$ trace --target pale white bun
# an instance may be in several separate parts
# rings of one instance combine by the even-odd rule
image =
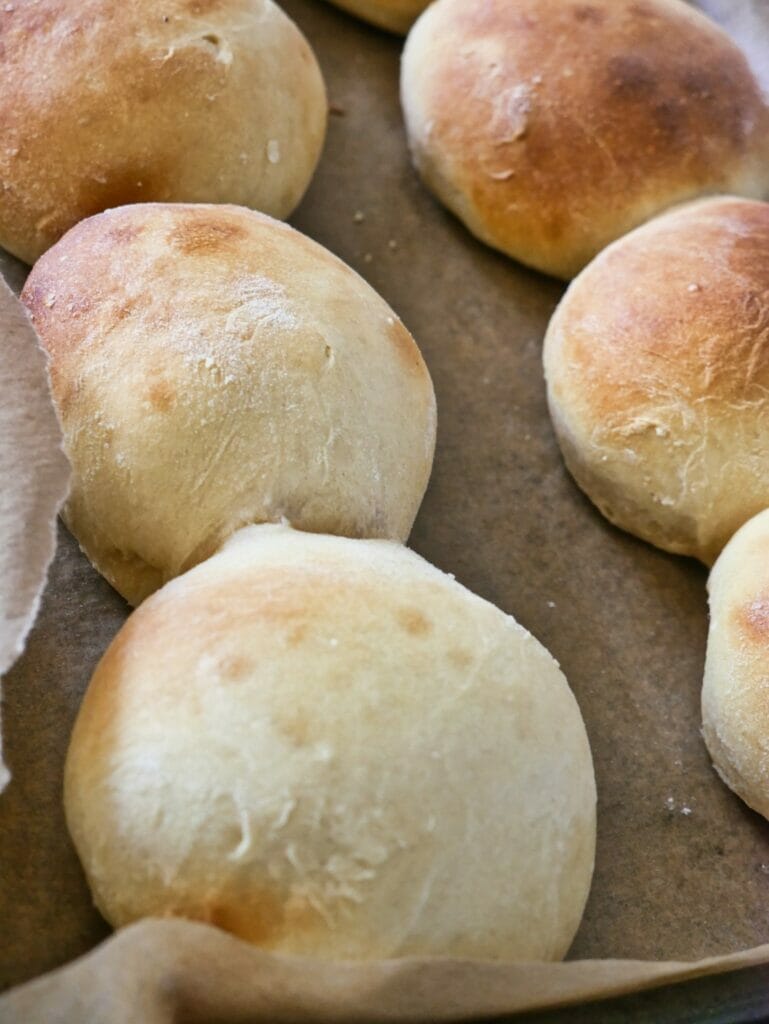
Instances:
[[[702,697],[703,735],[715,768],[725,783],[753,809],[769,819],[769,702],[766,697],[769,674],[769,511],[763,511],[743,526],[724,549],[714,566],[708,582],[710,620]]]
[[[425,8],[431,0],[330,0],[337,6],[348,12],[381,28],[400,34],[405,34],[417,17]]]
[[[93,564],[134,605],[166,581],[212,554],[231,533],[247,523],[286,519],[298,527],[313,531],[406,540],[427,485],[435,444],[436,412],[431,379],[413,339],[389,306],[354,272],[325,249],[283,223],[240,207],[146,204],[111,210],[79,224],[36,263],[22,295],[49,356],[52,387],[74,475],[64,519]]]
[[[670,552],[693,556],[710,565],[737,529],[769,502],[769,204],[733,198],[714,198],[689,204],[652,221],[609,247],[572,283],[549,325],[543,350],[550,411],[566,464],[581,488],[612,523]]]
[[[30,264],[77,222],[104,209],[136,201],[234,202],[283,218],[296,206],[312,176],[324,139],[327,109],[323,79],[313,52],[296,26],[272,0],[55,0],[18,0],[1,11],[3,59],[0,63],[0,182],[0,245]]]
[[[764,198],[769,190],[769,112],[744,55],[720,28],[682,0],[438,0],[430,5],[409,34],[402,62],[402,99],[410,147],[416,167],[429,188],[478,238],[538,270],[570,279],[610,242],[672,204],[715,191]]]
[[[215,557],[164,587],[131,616],[95,671],[76,723],[66,764],[65,799],[68,824],[99,910],[117,927],[146,915],[179,915],[214,923],[267,949],[326,958],[366,959],[416,954],[543,960],[563,957],[579,924],[592,874],[595,837],[595,789],[589,744],[576,702],[553,657],[515,621],[398,544],[303,534],[274,524],[241,530]]]

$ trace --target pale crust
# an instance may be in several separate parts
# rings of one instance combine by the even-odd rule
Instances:
[[[769,512],[763,511],[742,527],[726,547],[714,566],[709,579],[710,625],[702,695],[703,736],[720,777],[751,807],[769,819]]]
[[[381,28],[404,35],[431,0],[330,0],[338,7]]]
[[[410,146],[416,167],[429,187],[480,239],[536,269],[569,279],[606,245],[664,208],[707,193],[724,192],[763,198],[769,189],[769,114],[744,56],[718,27],[680,0],[589,0],[436,0],[414,26],[404,50],[401,90]]]
[[[246,523],[286,519],[301,529],[406,540],[426,487],[435,445],[436,407],[430,376],[412,337],[391,309],[361,278],[324,248],[280,222],[238,207],[147,204],[114,209],[80,223],[36,263],[22,295],[49,356],[52,387],[73,469],[73,486],[63,517],[92,562],[131,603],[138,603],[162,583],[212,554],[227,536]]]
[[[233,202],[284,217],[295,207],[307,186],[322,148],[326,122],[325,87],[313,52],[293,22],[269,0],[100,0],[39,0],[9,5],[0,14],[0,120],[3,126],[0,153],[0,245],[31,263],[79,220],[109,207],[144,201]]]
[[[607,248],[572,284],[553,317],[545,339],[544,361],[551,415],[568,467],[580,486],[612,522],[662,548],[711,563],[739,526],[769,504],[769,280],[769,204],[731,198],[701,200],[660,217]]]
[[[563,957],[579,924],[592,874],[595,839],[595,790],[589,746],[578,707],[558,666],[542,646],[513,620],[398,544],[302,534],[271,524],[243,529],[219,554],[151,597],[128,621],[97,667],[74,729],[64,774],[67,821],[98,906],[117,927],[146,915],[174,914],[210,921],[271,950],[336,959],[363,959],[426,954],[538,960]]]

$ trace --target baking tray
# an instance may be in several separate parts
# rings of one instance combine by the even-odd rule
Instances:
[[[434,474],[410,542],[417,552],[514,616],[553,652],[569,679],[584,715],[593,750],[599,794],[597,863],[592,893],[570,956],[687,960],[769,942],[769,826],[729,792],[714,775],[700,736],[699,701],[707,625],[704,567],[660,552],[610,527],[581,495],[564,470],[547,415],[541,360],[542,337],[564,285],[523,268],[479,244],[423,190],[409,163],[398,99],[399,40],[360,23],[317,0],[286,0],[284,7],[309,37],[323,67],[333,111],[324,156],[313,184],[291,223],[349,262],[390,302],[413,333],[433,374],[440,423]],[[14,985],[67,961],[98,943],[109,931],[93,908],[66,832],[61,805],[62,764],[76,708],[96,661],[129,612],[123,600],[93,571],[63,527],[48,590],[26,653],[5,681],[3,725],[13,782],[0,799],[0,923],[0,986]],[[629,1003],[636,1020],[731,1020],[737,1017],[682,1017],[676,1000],[703,987],[713,1010],[722,994],[735,1014],[737,993],[766,984],[768,973],[748,971]],[[18,287],[25,271],[7,257],[1,268]],[[567,1013],[568,1020],[628,1019],[584,1015],[587,1010]],[[643,1002],[660,998],[646,1018]],[[557,1021],[561,1013],[523,1019]]]

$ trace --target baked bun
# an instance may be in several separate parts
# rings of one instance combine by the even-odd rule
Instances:
[[[405,34],[416,18],[425,8],[431,0],[331,0],[336,6],[381,28],[397,33]]]
[[[300,529],[406,540],[429,479],[435,439],[436,413],[431,379],[413,339],[386,303],[350,268],[317,244],[280,222],[238,207],[147,204],[114,209],[76,225],[32,270],[22,295],[49,356],[52,388],[73,469],[72,490],[62,515],[95,567],[134,605],[169,579],[211,555],[229,535],[244,524],[285,518]]]
[[[413,28],[406,45],[402,67],[402,99],[413,159],[426,184],[482,241],[539,270],[569,279],[610,242],[670,205],[711,192],[727,192],[761,198],[769,191],[769,114],[743,54],[715,24],[680,0],[453,0],[435,0]]]
[[[748,519],[769,503],[769,204],[731,198],[701,200],[664,215],[610,246],[573,282],[552,319],[545,338],[544,361],[550,411],[567,466],[582,489],[612,523],[670,552],[693,556],[710,565],[730,537]]]
[[[143,201],[231,202],[257,208],[277,217],[287,216],[305,192],[319,156],[325,132],[326,102],[323,81],[313,52],[293,22],[270,0],[89,0],[24,0],[6,5],[1,17],[0,118],[3,127],[0,153],[0,245],[30,264],[79,220],[112,206]]]
[[[427,954],[537,960],[563,957],[578,926],[590,884],[595,843],[595,790],[590,751],[579,709],[557,664],[545,649],[513,620],[398,544],[303,534],[271,524],[241,530],[215,557],[163,588],[130,617],[95,671],[74,729],[64,774],[67,821],[98,908],[115,927],[149,915],[176,915],[212,922],[253,943],[277,951],[339,960]]]
[[[756,811],[769,818],[769,704],[767,700],[767,667],[769,660],[769,511],[763,511],[742,527],[727,545],[714,566],[709,579],[710,622],[702,699],[703,735],[716,770],[729,787]]]

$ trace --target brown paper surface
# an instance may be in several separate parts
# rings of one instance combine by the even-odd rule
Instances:
[[[2,351],[0,362],[0,679],[19,655],[36,616],[48,568],[54,556],[57,512],[66,494],[69,471],[61,446],[61,433],[50,400],[45,359],[25,310],[4,280],[0,266],[0,344]],[[0,731],[0,793],[11,778],[2,760],[2,735]]]
[[[769,947],[705,964],[618,963],[601,959],[689,961],[769,944],[769,824],[746,808],[715,776],[700,737],[699,699],[707,624],[704,568],[660,552],[610,527],[581,495],[564,470],[548,420],[541,364],[541,338],[563,286],[520,267],[474,241],[424,190],[409,166],[398,100],[399,42],[315,0],[286,0],[285,7],[309,36],[323,67],[334,112],[322,165],[293,223],[353,265],[396,309],[419,342],[435,381],[440,431],[433,477],[410,543],[420,554],[514,616],[554,652],[574,689],[590,734],[599,791],[598,846],[593,890],[570,956],[567,965],[476,965],[437,960],[361,965],[328,965],[271,957],[201,925],[150,921],[123,932],[82,962],[0,999],[0,1020],[96,1022],[199,1020],[453,1019],[572,1002],[769,959]],[[18,985],[89,951],[110,932],[93,907],[65,828],[61,803],[62,767],[72,723],[93,667],[129,609],[91,568],[62,528],[42,611],[22,657],[7,677],[4,732],[13,780],[0,798],[0,986]]]

